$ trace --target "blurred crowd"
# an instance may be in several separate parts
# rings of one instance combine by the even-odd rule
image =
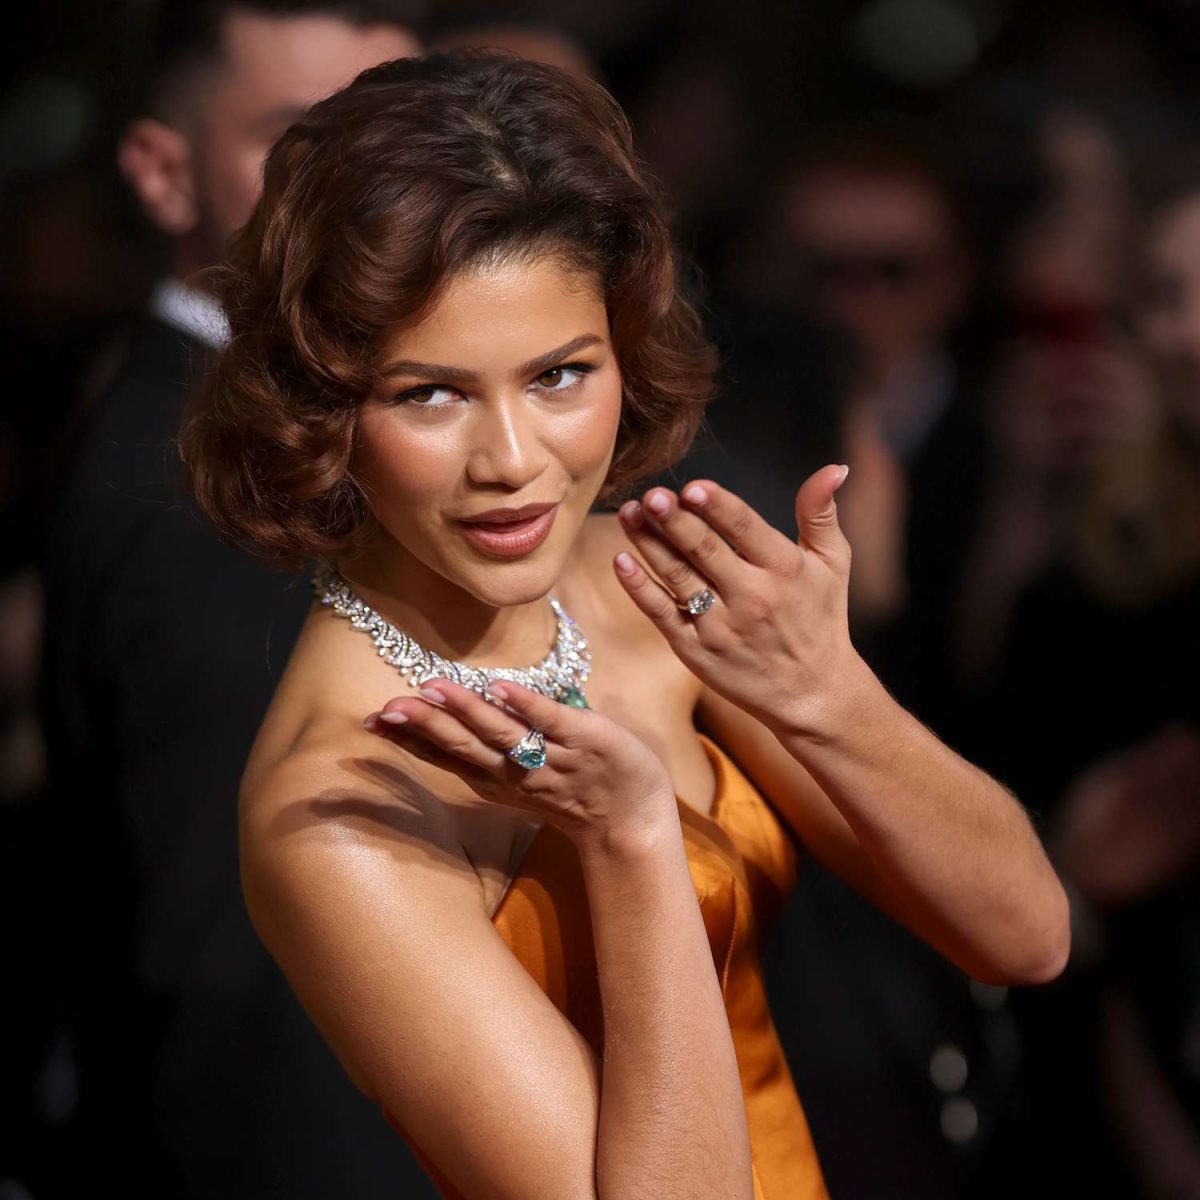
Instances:
[[[723,357],[722,385],[694,451],[664,481],[710,474],[794,536],[794,491],[811,470],[833,460],[851,465],[837,505],[854,554],[850,600],[855,643],[894,694],[949,744],[1009,786],[1031,814],[1072,899],[1073,943],[1069,968],[1050,985],[1014,990],[975,984],[812,862],[765,949],[774,1014],[836,1200],[1093,1194],[1200,1200],[1200,572],[1200,81],[1200,14],[1186,4],[995,5],[909,0],[841,4],[571,3],[399,5],[377,55],[469,44],[498,45],[602,80],[630,112],[642,150],[671,196],[690,274]],[[220,143],[215,119],[187,131],[199,188],[233,199],[189,223],[163,199],[169,148],[142,126],[126,78],[153,42],[151,5],[126,3],[119,22],[63,0],[28,20],[30,56],[0,93],[1,335],[10,383],[0,415],[0,872],[5,892],[3,1062],[0,1084],[0,1200],[72,1195],[97,1169],[135,1174],[112,1129],[165,1172],[180,1171],[179,1195],[303,1195],[303,1188],[196,1183],[209,1146],[183,1146],[181,1129],[204,1128],[202,1077],[221,1050],[243,1054],[236,1029],[218,1025],[198,982],[178,1001],[190,951],[209,953],[204,978],[221,975],[186,873],[150,882],[131,851],[89,857],[88,849],[169,839],[175,796],[159,795],[153,830],[112,831],[136,810],[105,810],[104,769],[136,777],[162,731],[152,721],[100,724],[104,762],[62,732],[76,705],[119,707],[123,680],[94,677],[91,638],[102,640],[128,540],[91,567],[64,525],[88,459],[87,446],[164,277],[212,259],[246,213],[215,155],[258,166],[267,145]],[[186,1019],[211,1022],[203,1071],[162,1091],[184,1107],[169,1135],[163,1110],[121,1109],[139,1079],[113,1080],[126,1059],[157,1078],[165,1070],[159,1046]],[[180,963],[158,979],[153,1019],[92,1028],[117,993],[105,973],[160,933]],[[193,627],[166,610],[157,663],[179,673],[159,693],[183,712],[214,660],[180,651]],[[231,812],[219,810],[207,905],[236,894]],[[255,120],[291,110],[296,72],[256,73]],[[361,6],[244,2],[280,26],[311,8],[362,32]],[[371,1180],[323,1194],[395,1196],[397,1175]],[[217,676],[192,744],[224,719]],[[88,570],[85,613],[69,612],[78,571]],[[153,885],[177,906],[139,907]],[[303,1152],[276,1129],[271,1154]],[[414,1167],[403,1195],[428,1196]],[[103,1137],[84,1118],[107,1108]],[[137,606],[145,575],[118,602]]]

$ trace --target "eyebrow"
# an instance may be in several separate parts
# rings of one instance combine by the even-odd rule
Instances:
[[[384,367],[383,376],[403,374],[418,376],[435,377],[462,383],[478,382],[478,373],[462,368],[409,360],[399,360]],[[603,339],[597,335],[589,333],[579,336],[558,347],[520,365],[514,371],[514,377],[541,373],[558,363],[562,358],[586,347],[603,343]]]

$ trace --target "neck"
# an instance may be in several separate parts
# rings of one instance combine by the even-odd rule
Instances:
[[[211,256],[204,254],[198,234],[175,237],[171,249],[171,276],[191,290],[211,295],[213,294],[209,277],[214,264]]]
[[[545,595],[510,605],[485,602],[395,545],[389,555],[367,554],[336,559],[337,568],[357,594],[380,615],[425,647],[445,658],[473,666],[524,667],[540,661],[553,646],[557,621]]]

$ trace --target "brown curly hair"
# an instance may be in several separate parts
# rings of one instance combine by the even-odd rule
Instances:
[[[231,340],[189,405],[178,441],[190,488],[200,507],[224,539],[289,568],[359,547],[371,515],[350,468],[360,405],[378,384],[384,338],[425,312],[454,273],[480,263],[553,257],[601,282],[624,389],[616,446],[600,499],[611,501],[636,482],[673,464],[690,447],[713,389],[718,357],[683,282],[683,260],[671,234],[668,203],[635,150],[629,120],[603,86],[499,51],[459,50],[397,60],[365,71],[344,89],[318,104],[275,145],[265,163],[263,195],[213,282],[230,324]]]

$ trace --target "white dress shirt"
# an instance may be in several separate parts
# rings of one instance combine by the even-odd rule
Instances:
[[[223,349],[229,340],[229,329],[225,314],[216,300],[208,294],[186,286],[176,278],[166,276],[156,284],[149,298],[149,308],[152,315],[188,336],[216,350]]]

